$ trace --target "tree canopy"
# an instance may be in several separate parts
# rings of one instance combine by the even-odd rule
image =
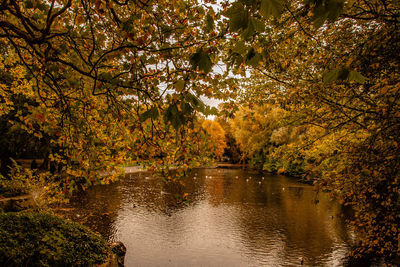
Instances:
[[[315,181],[321,189],[328,190],[344,204],[352,206],[355,211],[354,225],[363,231],[360,244],[354,251],[358,255],[394,257],[399,253],[399,224],[400,120],[399,33],[400,3],[395,0],[350,1],[338,0],[241,0],[233,2],[182,0],[95,0],[10,1],[4,0],[0,2],[0,84],[1,174],[7,178],[11,158],[29,157],[43,158],[42,168],[52,171],[51,179],[60,182],[59,189],[65,193],[79,187],[83,189],[96,182],[107,183],[114,180],[114,176],[100,177],[101,172],[110,171],[128,158],[154,166],[182,166],[189,168],[207,160],[213,141],[216,146],[215,155],[221,158],[224,145],[223,130],[207,122],[201,126],[199,115],[217,114],[215,108],[208,107],[200,100],[202,96],[224,99],[220,112],[229,116],[228,123],[233,138],[246,158],[259,168],[273,172],[283,172]],[[202,126],[214,139],[210,141]]]
[[[361,244],[356,251],[362,254],[378,254],[393,257],[398,254],[399,190],[399,149],[397,144],[399,128],[399,56],[395,51],[399,41],[398,21],[400,8],[398,1],[237,1],[226,9],[230,29],[237,33],[226,48],[227,62],[238,74],[251,73],[250,79],[243,78],[241,100],[244,106],[257,111],[252,105],[262,106],[266,103],[275,103],[287,112],[288,117],[281,121],[283,127],[306,127],[306,137],[286,146],[274,141],[261,152],[264,170],[278,170],[277,165],[284,167],[282,171],[288,170],[288,166],[294,166],[297,174],[320,181],[319,185],[332,192],[346,204],[352,206],[356,212],[354,224],[364,231]],[[255,127],[258,114],[246,122]],[[251,160],[259,161],[261,155],[257,152]],[[248,130],[250,127],[239,127],[239,131]],[[242,117],[240,110],[234,121]],[[264,118],[274,117],[271,111]]]

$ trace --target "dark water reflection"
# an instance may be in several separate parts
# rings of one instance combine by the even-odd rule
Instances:
[[[328,195],[320,193],[317,195],[312,186],[300,184],[288,177],[260,175],[237,169],[200,169],[195,171],[184,180],[184,185],[164,184],[160,178],[152,177],[146,173],[128,175],[118,183],[112,185],[96,187],[76,199],[70,206],[74,208],[71,212],[75,218],[83,222],[109,239],[122,241],[127,246],[126,266],[299,266],[301,256],[306,266],[341,266],[349,246],[347,245],[354,235],[345,225],[340,205],[330,199]],[[180,195],[188,193],[189,203],[178,204]]]

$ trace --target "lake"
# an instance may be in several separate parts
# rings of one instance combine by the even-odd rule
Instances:
[[[110,241],[122,241],[127,248],[125,266],[300,266],[302,258],[305,266],[341,266],[355,235],[351,228],[346,225],[342,207],[325,193],[317,193],[313,186],[299,183],[294,179],[285,176],[262,174],[240,169],[220,169],[195,169],[179,183],[165,184],[161,178],[152,176],[148,173],[128,174],[117,183],[110,185],[94,187],[74,199],[69,205],[70,211],[68,215],[87,225]],[[187,200],[182,202],[182,196],[187,192]]]

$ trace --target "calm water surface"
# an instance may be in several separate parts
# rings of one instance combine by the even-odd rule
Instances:
[[[340,205],[330,199],[328,195],[316,192],[312,186],[301,184],[290,178],[282,176],[269,176],[236,169],[200,169],[193,171],[180,185],[164,184],[161,179],[146,173],[129,174],[118,183],[111,185],[95,187],[76,199],[70,204],[71,212],[76,219],[84,223],[111,241],[121,241],[127,246],[126,266],[300,266],[299,257],[303,257],[305,266],[341,266],[354,234],[345,224]],[[179,203],[180,196],[188,192],[189,203]]]

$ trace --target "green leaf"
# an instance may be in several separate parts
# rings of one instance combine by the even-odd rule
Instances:
[[[326,14],[323,16],[314,17],[313,22],[314,27],[317,29],[319,29],[325,22],[327,18],[327,14]]]
[[[245,42],[240,40],[241,41],[237,41],[233,49],[232,50],[232,51],[243,55],[244,54],[248,51],[248,47],[247,49]]]
[[[255,18],[250,18],[250,22],[253,26],[255,30],[256,31],[260,33],[264,32],[265,30],[265,25],[263,21],[262,23],[262,21]]]
[[[314,27],[318,29],[319,28],[324,24],[326,20],[333,21],[334,21],[339,17],[343,10],[344,2],[344,0],[327,0],[323,2],[318,2],[313,11],[314,15],[313,16],[313,21]]]
[[[218,114],[218,109],[216,107],[212,107],[210,111],[211,113],[211,115],[218,115],[219,113]]]
[[[108,72],[104,72],[99,74],[99,78],[105,80],[109,81],[110,80],[113,78],[112,74]]]
[[[252,23],[249,20],[249,23],[247,27],[247,28],[244,29],[241,35],[244,40],[249,40],[255,33],[255,29]]]
[[[338,81],[345,81],[343,80],[354,81],[360,83],[365,83],[367,79],[366,77],[365,77],[361,74],[355,71],[351,70],[347,68],[342,68],[338,69],[335,69],[330,71],[326,74],[324,75],[323,80],[326,83]]]
[[[217,108],[215,107],[206,106],[204,113],[204,115],[208,116],[211,115],[218,115],[218,113],[219,113]]]
[[[242,35],[242,36],[244,40],[248,40],[251,37],[257,32],[262,33],[260,32],[264,32],[265,28],[265,24],[261,21],[255,18],[251,17],[248,20],[248,24],[246,28],[243,30]]]
[[[141,113],[140,120],[142,122],[150,118],[154,120],[158,118],[159,116],[158,108],[156,106],[152,106],[151,109],[148,110],[142,114]]]
[[[188,103],[182,103],[181,105],[183,114],[188,115],[192,114],[193,110],[194,110],[192,106]]]
[[[202,70],[206,73],[210,72],[212,68],[213,65],[211,60],[209,56],[203,49],[200,49],[190,57],[190,63],[194,69],[197,69]]]
[[[343,69],[339,69],[337,75],[337,80],[342,80],[342,81],[347,79],[349,77],[349,73],[350,73],[349,69],[345,68],[341,68]]]
[[[260,10],[260,14],[266,19],[267,19],[272,15],[276,17],[279,17],[282,12],[283,8],[283,5],[281,1],[279,0],[261,0]]]
[[[231,66],[233,66],[237,68],[241,65],[244,61],[243,57],[238,53],[232,53],[229,58]]]
[[[176,89],[180,91],[182,91],[184,89],[185,85],[185,81],[181,79],[181,80],[176,81],[174,84]]]
[[[337,80],[338,74],[338,70],[335,69],[335,70],[330,71],[326,74],[323,76],[323,81],[326,83],[332,82]]]
[[[241,3],[236,2],[232,4],[232,5],[225,13],[225,14],[229,19],[229,26],[231,31],[236,31],[238,30],[247,28],[248,24],[248,20],[249,16],[248,12]]]
[[[328,18],[330,21],[334,21],[339,17],[343,10],[344,2],[344,0],[330,0],[327,5],[328,13]]]
[[[214,21],[213,17],[209,14],[206,15],[206,20],[205,22],[206,28],[205,28],[207,32],[211,32],[214,28]]]
[[[251,66],[256,67],[257,67],[259,63],[262,59],[262,55],[258,53],[257,54],[253,48],[251,48],[248,52],[247,56],[246,57],[246,63]]]
[[[342,81],[347,79],[349,74],[349,70],[346,68],[341,68],[339,69],[335,69],[330,71],[326,74],[324,75],[323,80],[326,83],[337,81]]]
[[[164,120],[167,122],[171,122],[171,125],[176,129],[177,129],[182,125],[185,123],[185,116],[181,113],[179,111],[176,104],[171,104],[164,112]]]
[[[204,112],[204,103],[194,95],[190,93],[189,93],[185,95],[186,102],[187,100],[195,110],[196,109],[202,112],[203,110]]]
[[[147,59],[147,63],[150,64],[155,64],[159,61],[154,57],[150,57]]]
[[[351,81],[356,81],[354,82],[362,83],[362,84],[366,82],[367,80],[367,78],[361,74],[355,71],[350,71],[348,79]]]
[[[26,0],[25,3],[25,8],[30,9],[34,7],[33,2],[32,0]]]
[[[316,29],[320,28],[325,22],[327,20],[329,13],[325,7],[326,6],[321,5],[319,6],[318,6],[314,9],[313,24]]]
[[[109,82],[113,85],[118,85],[120,82],[120,80],[118,79],[113,79]]]

